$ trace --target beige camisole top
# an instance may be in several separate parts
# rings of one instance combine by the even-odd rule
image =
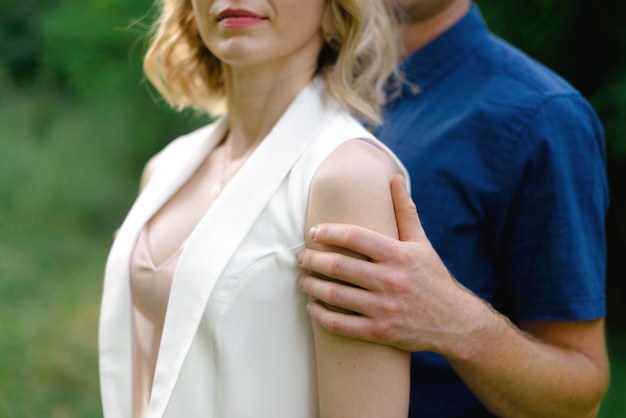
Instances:
[[[148,406],[164,322],[172,280],[183,246],[182,246],[158,266],[154,264],[149,244],[149,224],[146,224],[140,234],[131,258],[130,269],[130,281],[132,301],[133,376],[133,417],[144,417]]]

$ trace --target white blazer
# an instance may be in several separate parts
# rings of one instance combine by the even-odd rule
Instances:
[[[342,143],[352,138],[368,138],[384,149],[364,128],[329,99],[322,99],[322,82],[316,80],[301,92],[200,221],[186,242],[173,279],[147,417],[206,418],[310,418],[318,416],[318,406],[314,348],[309,318],[305,311],[306,297],[297,289],[297,279],[301,272],[296,263],[297,252],[304,247],[304,231],[310,184],[316,170],[328,155]],[[111,249],[106,267],[99,328],[99,354],[101,391],[104,415],[108,418],[132,417],[131,308],[129,269],[131,254],[142,227],[185,182],[224,136],[229,121],[224,116],[214,123],[175,140],[164,149],[155,161],[149,181],[129,212]],[[406,173],[397,158],[397,165]]]

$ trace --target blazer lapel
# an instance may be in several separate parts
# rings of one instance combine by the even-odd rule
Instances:
[[[106,265],[99,328],[99,356],[102,399],[105,416],[130,417],[131,406],[132,380],[130,372],[132,368],[131,315],[131,303],[129,274],[130,258],[141,229],[168,199],[183,185],[205,158],[208,153],[222,140],[228,125],[224,118],[209,126],[193,132],[181,140],[191,140],[190,146],[183,146],[175,140],[170,146],[179,147],[163,154],[164,161],[159,161],[159,167],[137,199],[119,230],[118,235],[111,249]]]
[[[217,281],[229,260],[249,231],[273,194],[299,157],[317,136],[317,132],[324,127],[335,112],[326,110],[320,101],[320,87],[312,83],[299,94],[273,129],[253,153],[210,208],[189,238],[181,255],[171,290],[152,391],[148,417],[162,417],[165,411],[187,353],[191,345],[213,289]]]

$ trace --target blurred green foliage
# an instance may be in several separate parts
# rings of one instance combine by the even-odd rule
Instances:
[[[207,122],[191,112],[176,113],[168,109],[141,76],[141,62],[154,9],[150,1],[94,0],[85,3],[77,0],[0,0],[0,178],[0,401],[0,417],[101,417],[98,390],[96,352],[97,322],[102,274],[112,235],[134,199],[141,170],[147,159],[174,137]],[[610,347],[615,380],[601,417],[623,416],[626,411],[619,394],[626,386],[626,339],[623,334],[626,269],[622,260],[626,241],[626,191],[618,186],[626,174],[626,82],[626,4],[619,0],[606,0],[602,2],[542,0],[477,1],[492,30],[565,76],[591,101],[603,121],[607,136],[612,205],[608,221],[609,243],[609,301]]]

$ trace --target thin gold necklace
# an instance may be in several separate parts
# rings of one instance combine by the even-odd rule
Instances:
[[[250,147],[239,159],[242,161],[233,169],[228,170],[229,165],[228,162],[231,161],[232,155],[233,141],[231,138],[225,145],[226,149],[224,153],[225,155],[222,161],[222,171],[220,179],[216,182],[211,191],[211,196],[214,200],[221,194],[229,181],[239,170],[245,163],[260,141],[250,146]]]

